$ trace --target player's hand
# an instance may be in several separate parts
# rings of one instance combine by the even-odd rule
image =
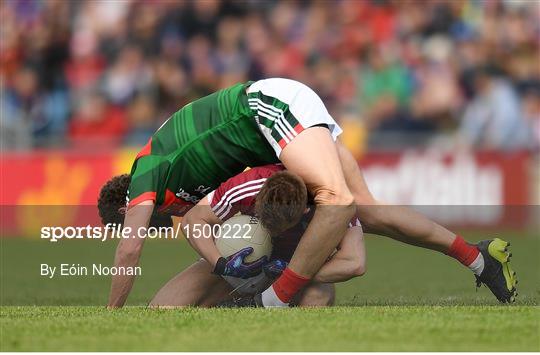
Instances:
[[[280,276],[281,274],[285,269],[288,265],[289,264],[285,261],[279,259],[275,259],[264,265],[262,269],[266,276],[271,279],[274,279]]]
[[[245,263],[244,260],[247,256],[253,252],[253,247],[247,247],[226,258],[221,257],[216,263],[213,273],[223,276],[228,276],[240,278],[249,278],[255,276],[261,272],[263,265],[267,263],[268,257],[264,256],[253,262],[249,263]]]

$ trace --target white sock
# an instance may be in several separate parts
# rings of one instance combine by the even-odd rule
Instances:
[[[482,254],[480,252],[477,257],[468,267],[475,275],[480,276],[483,271],[484,267],[484,259]]]
[[[288,307],[289,304],[281,301],[275,292],[273,288],[273,286],[271,286],[268,288],[261,294],[262,298],[262,302],[265,308],[272,307]]]

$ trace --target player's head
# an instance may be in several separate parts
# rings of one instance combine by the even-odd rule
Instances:
[[[307,207],[308,197],[307,189],[305,184],[301,178],[295,174],[287,171],[281,171],[268,178],[261,189],[256,198],[255,211],[262,225],[270,232],[272,236],[277,236],[281,233],[297,224],[305,213]]]
[[[101,189],[98,199],[98,209],[103,225],[107,225],[109,223],[115,223],[119,225],[123,224],[126,210],[126,203],[127,193],[131,180],[131,176],[128,174],[115,176],[105,183]],[[151,218],[149,225],[157,227],[164,226],[172,226],[172,220],[170,216],[156,213],[154,213]]]
[[[123,223],[126,206],[127,191],[131,181],[131,176],[127,173],[122,175],[114,176],[102,186],[98,199],[98,206],[99,214],[104,225],[111,223],[121,224]]]

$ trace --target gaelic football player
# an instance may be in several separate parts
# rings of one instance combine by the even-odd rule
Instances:
[[[211,192],[183,217],[182,226],[188,241],[203,258],[173,278],[156,295],[149,305],[156,307],[174,307],[191,305],[200,306],[212,306],[231,299],[231,295],[252,294],[264,290],[276,277],[280,275],[290,260],[313,214],[312,208],[308,208],[308,195],[306,187],[301,178],[285,170],[282,165],[268,165],[260,167],[256,167],[241,173],[223,183],[215,190]],[[294,297],[293,304],[301,306],[331,306],[335,298],[335,289],[333,283],[345,281],[364,274],[365,270],[365,253],[362,230],[357,219],[353,220],[336,250],[317,273],[309,284]],[[243,258],[252,251],[246,248],[226,258],[222,257],[215,246],[212,235],[201,235],[200,230],[211,231],[215,228],[204,228],[204,224],[219,225],[239,212],[248,215],[257,215],[261,224],[271,232],[273,248],[270,261],[264,265],[262,275],[260,269],[253,269],[253,277],[244,281],[242,270]],[[227,282],[220,276],[226,276]],[[255,264],[247,264],[250,268]]]
[[[380,206],[369,192],[356,161],[347,150],[335,140],[342,131],[329,114],[321,100],[310,88],[296,81],[278,78],[272,78],[232,86],[186,105],[165,122],[136,157],[131,170],[128,197],[129,201],[123,223],[135,233],[142,227],[148,226],[155,208],[169,212],[194,204],[222,182],[244,170],[248,166],[258,166],[281,161],[286,168],[303,179],[317,206],[315,213],[288,266],[274,284],[255,298],[258,304],[265,306],[287,306],[292,297],[310,281],[345,235],[348,222],[356,213],[368,231],[398,239],[404,242],[437,250],[451,255],[473,270],[479,281],[487,285],[501,302],[513,302],[516,282],[513,272],[509,271],[507,243],[497,239],[470,246],[460,237],[417,213],[402,207]],[[134,237],[122,240],[118,245],[115,260],[116,266],[135,266],[139,261],[144,239]],[[123,306],[133,284],[134,276],[115,276],[112,280],[109,307]],[[122,222],[114,212],[119,208],[116,197],[106,186],[100,195],[102,216],[115,216],[107,222]]]

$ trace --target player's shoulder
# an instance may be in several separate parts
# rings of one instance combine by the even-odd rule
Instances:
[[[224,183],[227,187],[231,187],[251,182],[258,181],[263,181],[277,172],[284,170],[283,165],[279,164],[268,164],[270,165],[259,166],[250,168],[234,176],[229,179]]]
[[[249,169],[244,171],[245,177],[254,177],[267,178],[271,176],[277,172],[285,170],[285,167],[281,164],[268,164],[268,165],[253,167]]]
[[[279,171],[284,170],[283,164],[270,164],[251,168],[240,173],[230,178],[219,186],[211,195],[211,201],[216,202],[222,199],[223,196],[246,194],[251,196],[259,191],[266,180],[268,178]]]

